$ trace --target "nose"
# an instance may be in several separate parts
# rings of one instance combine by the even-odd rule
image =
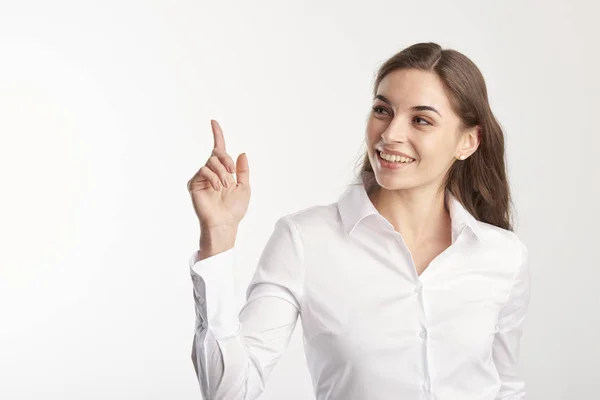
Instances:
[[[396,121],[396,123],[392,122],[388,126],[385,130],[381,135],[382,141],[385,143],[403,143],[407,141],[407,135],[408,129],[401,126],[400,121]]]

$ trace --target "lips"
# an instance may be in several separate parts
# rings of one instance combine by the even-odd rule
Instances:
[[[380,165],[383,169],[393,169],[391,170],[403,169],[415,163],[415,160],[408,162],[394,162],[388,161],[382,158],[379,151],[376,151],[377,157],[377,159]]]
[[[408,163],[414,162],[416,160],[413,158],[405,155],[405,153],[396,154],[392,153],[392,155],[397,155],[403,158],[406,158],[412,160]],[[385,160],[381,155],[382,152],[379,150],[376,150],[377,155],[383,160]],[[394,161],[387,161],[390,162],[396,162]],[[391,154],[384,151],[383,152],[386,152],[387,154]]]
[[[375,149],[379,152],[382,152],[393,155],[396,155],[408,158],[415,160],[415,158],[405,153],[398,151],[390,149],[384,148],[377,148]]]

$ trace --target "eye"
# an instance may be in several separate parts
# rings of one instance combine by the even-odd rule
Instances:
[[[374,114],[382,114],[387,111],[388,110],[384,107],[377,105],[372,107]],[[425,119],[421,117],[415,117],[415,120],[421,120],[425,122],[425,124],[419,123],[417,124],[420,125],[432,125],[430,122]]]
[[[426,122],[426,125],[431,125],[428,121],[420,117],[415,117],[415,120],[419,119]],[[418,125],[422,125],[424,124],[420,124]]]
[[[373,110],[375,114],[380,114],[383,112],[379,110],[387,111],[384,107],[380,106],[373,106],[372,109]]]

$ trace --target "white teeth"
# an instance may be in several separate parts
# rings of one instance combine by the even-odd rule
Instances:
[[[379,152],[381,158],[387,160],[385,161],[396,162],[409,163],[415,160],[414,159],[385,153],[381,152]]]

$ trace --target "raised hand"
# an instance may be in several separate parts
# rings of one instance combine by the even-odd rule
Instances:
[[[236,162],[227,154],[224,136],[221,128],[216,120],[211,120],[214,142],[213,150],[207,161],[188,182],[187,187],[192,199],[193,205],[201,227],[201,234],[212,231],[217,231],[221,232],[229,230],[236,231],[240,222],[247,212],[251,192],[249,182],[249,170],[247,157],[245,153],[239,155]],[[232,174],[236,175],[237,181]]]

